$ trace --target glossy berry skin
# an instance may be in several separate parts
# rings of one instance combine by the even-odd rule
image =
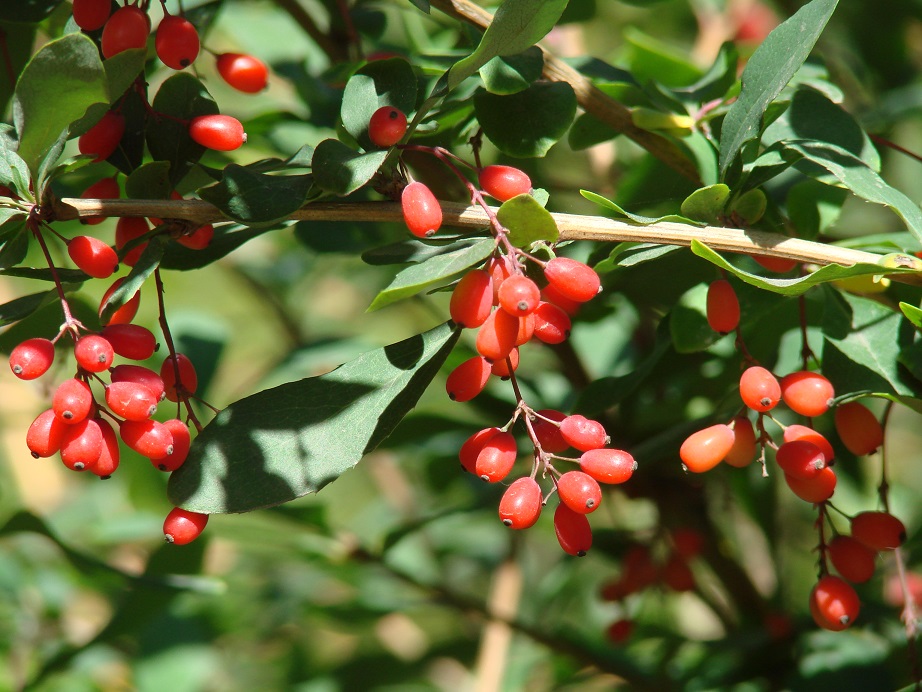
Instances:
[[[518,368],[520,357],[518,347],[514,347],[506,358],[502,360],[493,362],[490,369],[492,375],[502,378],[510,378],[512,373]]]
[[[679,455],[685,468],[693,473],[703,473],[712,469],[724,459],[733,447],[734,436],[730,426],[719,423],[689,435],[679,448]]]
[[[789,442],[797,440],[804,440],[810,442],[819,447],[823,453],[827,466],[834,458],[834,451],[832,446],[826,438],[820,433],[813,429],[802,425],[794,424],[786,427],[783,436],[784,442]]]
[[[124,420],[119,425],[119,435],[126,445],[141,455],[150,459],[159,459],[169,456],[173,451],[173,445],[172,436],[168,428],[161,423],[148,419],[140,421]]]
[[[776,378],[766,369],[760,366],[751,366],[744,371],[740,380],[740,395],[747,407],[758,412],[766,412],[774,408],[779,402],[781,398],[781,388]]]
[[[623,450],[611,449],[597,449],[584,452],[580,458],[580,469],[600,483],[619,484],[628,480],[636,469],[637,465],[633,456]]]
[[[157,345],[155,336],[150,330],[139,325],[127,324],[110,324],[101,331],[101,335],[109,341],[117,355],[133,360],[145,360],[153,355]]]
[[[532,280],[521,274],[514,274],[504,281],[499,290],[499,304],[501,308],[510,314],[519,317],[523,317],[533,312],[537,307],[541,299],[540,290]]]
[[[62,436],[60,453],[64,465],[71,470],[80,471],[87,470],[95,464],[101,455],[104,442],[101,429],[95,419],[85,419],[73,425],[68,425]]]
[[[578,414],[569,416],[560,423],[560,434],[569,445],[583,452],[601,448],[608,442],[608,436],[602,424]]]
[[[572,317],[578,314],[582,306],[582,303],[568,298],[559,292],[551,283],[541,289],[541,293],[542,301],[550,303],[564,311],[568,316]]]
[[[242,123],[235,118],[225,115],[203,115],[192,118],[189,124],[188,132],[193,141],[206,148],[218,151],[231,151],[240,147],[247,140]]]
[[[158,401],[155,394],[144,385],[134,382],[113,382],[106,389],[106,403],[110,410],[117,415],[130,421],[142,421],[151,417],[156,410]]]
[[[197,386],[197,374],[191,361],[184,354],[176,354],[175,358],[167,357],[160,368],[160,376],[164,383],[166,398],[171,401],[179,402],[181,393],[183,399],[195,393]]]
[[[459,459],[463,468],[470,473],[476,474],[476,463],[478,455],[486,443],[494,436],[500,432],[500,428],[490,427],[479,431],[470,436],[462,445],[459,451]]]
[[[786,442],[779,447],[776,453],[776,460],[779,466],[790,477],[805,481],[815,478],[826,465],[824,455],[821,449],[811,442],[804,440],[797,440],[790,442]]]
[[[116,280],[104,294],[101,300],[98,312],[100,319],[106,326],[128,324],[135,316],[139,308],[141,295],[140,289],[112,313],[107,320],[103,320],[103,314],[112,296],[125,280],[125,277],[121,277]]]
[[[167,516],[163,525],[163,531],[166,542],[178,545],[185,545],[196,539],[203,531],[207,523],[209,515],[193,512],[176,507]]]
[[[491,274],[493,289],[493,305],[499,305],[499,291],[503,282],[511,276],[513,272],[513,262],[506,256],[492,256],[487,264],[486,271]]]
[[[543,451],[550,453],[559,453],[569,448],[569,443],[564,439],[560,433],[559,426],[555,425],[547,420],[537,417],[532,422],[532,426],[536,437],[541,445]],[[567,417],[564,413],[554,410],[545,409],[535,412],[539,415],[558,423],[562,421]]]
[[[518,335],[520,327],[520,319],[502,310],[495,310],[488,317],[478,331],[475,343],[476,351],[489,361],[494,362],[505,359],[516,345]]]
[[[601,489],[598,482],[589,475],[581,471],[570,471],[561,475],[557,480],[557,490],[561,501],[574,511],[581,514],[587,514],[597,510],[601,501]]]
[[[75,358],[79,366],[86,371],[97,373],[107,370],[112,364],[114,357],[114,350],[109,342],[101,336],[92,334],[81,337],[77,342],[74,351]]]
[[[813,478],[806,480],[798,479],[784,473],[785,481],[794,494],[802,500],[815,504],[827,501],[834,493],[837,482],[836,474],[831,467],[825,467]]]
[[[491,373],[491,365],[484,357],[476,356],[463,362],[450,373],[446,381],[446,391],[451,401],[465,402],[474,398],[484,389]]]
[[[157,30],[155,38],[155,48],[158,56],[163,63],[175,70],[181,70],[193,63],[197,57],[200,49],[200,41],[198,33],[194,25],[183,17],[175,15],[167,15],[161,22]]]
[[[129,242],[143,236],[150,231],[147,221],[140,217],[120,217],[116,225],[115,240],[116,250],[122,251]],[[128,266],[134,266],[147,246],[146,242],[134,245],[128,252],[122,254],[122,262]]]
[[[854,401],[838,405],[835,410],[835,427],[840,439],[849,451],[858,456],[870,454],[877,450],[883,442],[883,429],[876,417],[869,409],[859,402]]]
[[[69,241],[67,247],[69,256],[77,267],[90,276],[96,278],[106,278],[112,275],[118,267],[118,257],[115,251],[103,241],[91,236],[77,236]]]
[[[126,50],[137,48],[145,48],[150,31],[150,25],[148,15],[136,6],[128,5],[121,8],[114,12],[105,25],[102,32],[101,45],[103,56],[109,58]]]
[[[162,424],[170,431],[173,441],[173,452],[168,457],[150,461],[159,470],[166,472],[172,472],[181,466],[185,461],[188,456],[191,445],[191,436],[187,425],[181,419],[169,419]]]
[[[233,88],[244,93],[257,93],[264,90],[268,84],[268,69],[265,63],[251,55],[234,53],[225,53],[217,56],[216,67],[221,77]]]
[[[63,434],[69,426],[56,416],[52,409],[48,409],[40,414],[31,424],[26,435],[26,444],[34,458],[51,457],[60,450]]]
[[[481,326],[489,316],[492,310],[492,278],[486,270],[471,270],[458,282],[452,293],[449,309],[452,320],[461,327],[468,328],[473,328]]]
[[[121,364],[111,369],[110,374],[110,379],[111,383],[123,382],[130,382],[143,385],[149,389],[154,395],[156,401],[161,401],[165,396],[165,388],[162,380],[158,374],[151,370],[142,366],[129,364]]]
[[[814,587],[810,595],[810,611],[817,625],[825,629],[833,631],[841,631],[853,624],[857,618],[860,610],[860,601],[854,589],[844,580],[832,575],[827,575],[822,577]]]
[[[895,549],[901,546],[906,540],[906,530],[902,521],[888,512],[878,511],[867,511],[855,515],[851,521],[851,527],[852,537],[869,548],[876,551]]]
[[[536,321],[533,313],[525,316],[526,317],[519,318],[519,327],[515,341],[515,346],[520,346],[528,342],[534,335]]]
[[[45,374],[50,368],[54,360],[54,344],[48,339],[36,337],[25,340],[17,345],[11,352],[9,360],[10,368],[15,376],[23,380],[33,380]]]
[[[555,511],[554,524],[556,535],[561,548],[570,555],[581,557],[586,555],[592,544],[592,534],[590,525],[586,515],[575,512],[567,505],[561,502]]]
[[[731,466],[739,468],[745,467],[755,459],[757,442],[754,429],[750,420],[744,416],[738,416],[732,422],[732,428],[734,435],[734,442],[723,461]]]
[[[578,302],[585,302],[596,296],[600,288],[600,280],[598,274],[584,263],[565,257],[556,257],[545,264],[544,271],[545,277],[562,295]]]
[[[706,300],[706,313],[709,326],[718,333],[725,334],[736,330],[740,321],[740,305],[732,284],[724,278],[713,282],[709,285]]]
[[[108,111],[94,126],[78,138],[78,148],[81,154],[94,155],[94,162],[102,161],[109,158],[117,148],[125,132],[126,124],[124,116],[114,111]]]
[[[838,573],[845,579],[852,583],[862,583],[868,581],[873,575],[875,570],[876,552],[850,536],[844,535],[838,535],[826,545],[827,555]]]
[[[508,475],[514,465],[517,454],[516,442],[512,434],[508,432],[499,432],[487,440],[477,457],[475,465],[475,474],[484,481],[493,483],[501,481]]]
[[[111,7],[111,0],[74,0],[72,9],[74,21],[79,27],[85,31],[94,31],[103,27],[110,15]]]
[[[120,447],[118,437],[113,427],[106,419],[100,418],[96,418],[95,420],[101,431],[103,439],[103,443],[100,455],[96,461],[89,469],[94,474],[103,479],[110,477],[118,467],[120,462]]]
[[[368,129],[368,135],[374,145],[383,148],[388,148],[400,142],[407,130],[407,117],[402,111],[391,106],[382,106],[375,111],[369,120]]]
[[[431,236],[439,230],[443,219],[442,211],[438,201],[429,188],[421,182],[415,181],[408,184],[401,193],[401,204],[404,221],[411,233],[416,237],[425,238]]]
[[[828,379],[818,373],[807,371],[798,371],[785,376],[780,381],[782,396],[784,403],[795,412],[808,417],[814,417],[824,414],[829,408],[830,401],[835,397],[834,388]]]
[[[534,336],[545,344],[554,345],[561,343],[569,337],[571,326],[571,320],[565,311],[553,304],[541,301],[532,314],[534,321]]]
[[[90,388],[83,380],[69,379],[61,383],[56,390],[52,399],[52,407],[57,417],[65,423],[72,425],[84,420],[89,414],[93,405],[93,396]]]
[[[512,529],[521,530],[533,526],[537,521],[542,510],[543,498],[541,488],[535,479],[525,476],[513,482],[504,493],[500,501],[498,510],[500,519],[504,525]]]
[[[478,176],[481,189],[489,195],[502,202],[506,201],[516,196],[529,193],[532,188],[531,180],[527,174],[514,167],[502,165],[490,165],[481,169]]]

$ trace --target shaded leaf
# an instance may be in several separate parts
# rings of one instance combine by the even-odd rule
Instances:
[[[314,175],[314,181],[321,190],[343,196],[355,191],[370,181],[383,163],[387,156],[387,151],[378,151],[365,154],[358,153],[338,140],[327,139],[320,142],[315,149],[312,160],[312,168]]]
[[[28,251],[29,242],[31,233],[26,229],[24,219],[19,230],[14,232],[0,248],[0,270],[6,270],[21,263],[25,258]]]
[[[682,215],[707,224],[717,225],[723,215],[730,193],[729,187],[723,183],[719,183],[698,189],[685,199],[681,205]]]
[[[677,303],[670,312],[669,327],[674,349],[678,353],[692,353],[704,350],[723,336],[713,330],[708,323],[706,311],[706,301],[708,290],[708,284],[702,283],[694,286],[683,294]]]
[[[170,161],[153,161],[144,164],[130,173],[125,180],[124,188],[126,197],[134,199],[168,199],[174,188],[169,176],[170,166]]]
[[[486,88],[490,93],[502,95],[514,94],[525,89],[532,83],[541,77],[544,65],[543,53],[537,46],[533,46],[525,51],[514,55],[496,56],[486,63],[480,70],[480,75]]]
[[[306,201],[312,182],[312,175],[265,175],[236,164],[230,164],[223,169],[221,181],[215,185],[198,190],[198,196],[214,205],[229,218],[247,225],[271,224],[286,218],[300,208]]]
[[[474,96],[475,112],[486,136],[504,153],[518,157],[541,157],[566,133],[574,119],[576,111],[576,97],[571,86],[562,82],[536,82],[523,91],[508,95],[496,95],[479,88]]]
[[[279,228],[279,226],[248,228],[233,225],[215,228],[215,234],[210,244],[205,248],[200,250],[187,248],[177,243],[168,243],[164,251],[163,258],[159,265],[165,269],[187,271],[201,268],[210,264],[227,255],[249,241],[269,231]]]
[[[416,263],[425,261],[433,257],[482,243],[484,236],[459,236],[445,237],[440,235],[424,239],[408,239],[366,251],[362,255],[362,260],[366,263],[372,265],[386,265]]]
[[[28,316],[46,305],[58,300],[58,295],[57,290],[51,290],[39,293],[35,293],[20,297],[0,305],[0,327],[5,326],[22,319]]]
[[[146,247],[129,273],[124,280],[109,298],[105,305],[101,306],[100,319],[102,323],[106,324],[114,312],[134,296],[146,280],[159,266],[163,253],[163,238],[155,238]]]
[[[497,212],[497,218],[502,225],[510,231],[508,235],[510,242],[517,247],[524,248],[537,241],[555,242],[559,236],[559,231],[553,217],[532,195],[524,193],[510,199],[503,203]]]

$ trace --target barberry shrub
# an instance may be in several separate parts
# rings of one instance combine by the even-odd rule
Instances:
[[[416,688],[608,689],[616,679],[629,689],[895,689],[912,686],[919,664],[904,652],[916,618],[919,474],[912,467],[919,443],[922,215],[915,200],[917,60],[910,48],[913,9],[824,0],[701,4],[601,3],[530,0],[376,3],[115,2],[42,0],[0,3],[0,58],[5,63],[0,153],[0,344],[11,370],[1,382],[0,602],[12,654],[0,659],[0,689],[144,687],[298,688],[318,680],[332,689]]]

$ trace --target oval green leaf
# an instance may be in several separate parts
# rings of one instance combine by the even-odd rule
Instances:
[[[498,221],[509,231],[508,238],[516,247],[525,248],[538,241],[555,242],[559,236],[559,231],[553,217],[532,195],[524,193],[510,199],[503,203],[497,213]]]
[[[315,149],[312,160],[312,169],[314,173],[314,181],[321,190],[342,196],[350,194],[370,181],[386,158],[388,151],[379,151],[363,154],[355,151],[338,140],[327,139],[320,142]]]
[[[542,157],[566,133],[573,121],[576,113],[576,97],[571,86],[561,82],[536,82],[523,91],[509,95],[492,94],[479,88],[474,97],[475,112],[486,136],[504,153],[517,157]]]

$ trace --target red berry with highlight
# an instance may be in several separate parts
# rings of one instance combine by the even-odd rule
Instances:
[[[190,360],[184,354],[176,354],[175,358],[169,355],[160,367],[160,376],[164,383],[166,396],[171,401],[178,402],[180,398],[185,399],[190,395],[194,394],[198,386],[196,370]]]
[[[109,58],[126,50],[137,48],[145,48],[150,31],[150,23],[147,14],[136,6],[132,5],[127,5],[115,11],[105,24],[101,39],[101,47],[104,58]]]
[[[101,321],[106,325],[121,325],[129,323],[135,316],[138,310],[140,303],[140,289],[136,292],[111,314],[108,320],[103,321],[103,314],[112,296],[125,280],[125,277],[121,277],[116,280],[104,294],[100,302],[98,313]]]
[[[437,232],[441,226],[443,218],[442,210],[436,197],[426,185],[417,181],[408,184],[401,193],[401,204],[404,221],[412,234],[417,237],[426,238]]]
[[[402,111],[391,106],[382,106],[373,113],[368,123],[368,136],[377,147],[387,148],[397,144],[403,137],[407,130],[407,117]]]
[[[600,280],[598,274],[590,267],[579,261],[564,257],[556,257],[545,264],[544,271],[545,277],[562,295],[578,302],[585,302],[596,296],[600,288]]]
[[[152,332],[146,328],[139,325],[127,324],[110,324],[101,330],[101,336],[109,341],[117,355],[133,360],[145,360],[153,355],[157,346],[156,338]]]
[[[173,440],[169,429],[163,424],[153,420],[147,419],[139,421],[126,420],[119,423],[119,435],[126,445],[141,455],[150,459],[159,459],[169,456],[173,451]]]
[[[554,517],[554,525],[559,544],[564,551],[571,555],[581,557],[586,555],[592,544],[592,534],[589,522],[585,514],[577,513],[561,501],[556,510]]]
[[[796,424],[792,424],[785,428],[783,436],[784,442],[789,442],[798,440],[802,440],[810,442],[817,446],[823,453],[827,466],[834,458],[834,451],[832,446],[826,438],[822,434],[815,430],[806,426]]]
[[[535,435],[541,445],[543,451],[550,453],[559,453],[569,448],[569,444],[560,433],[559,425],[555,425],[551,421],[559,423],[568,417],[564,413],[554,410],[545,409],[535,412],[542,417],[537,417],[533,420],[532,425]],[[543,418],[550,419],[545,421]]]
[[[446,382],[446,390],[450,399],[459,402],[466,402],[477,396],[485,387],[491,373],[491,364],[482,357],[476,356],[458,365],[449,375]]]
[[[838,535],[826,547],[827,555],[838,573],[846,580],[853,583],[862,583],[868,581],[873,575],[875,570],[876,552],[851,536]]]
[[[114,351],[110,343],[100,335],[87,335],[82,337],[77,341],[74,351],[76,361],[81,368],[90,372],[98,373],[107,370],[112,364],[114,357]]]
[[[860,601],[853,587],[843,580],[832,575],[826,575],[820,579],[811,592],[809,604],[811,613],[817,625],[827,630],[840,631],[845,629],[855,622],[860,610]]]
[[[144,385],[133,382],[123,382],[112,382],[106,389],[106,403],[110,410],[117,415],[130,421],[142,421],[152,416],[156,410],[158,400],[153,392]]]
[[[67,246],[69,255],[76,266],[90,276],[96,278],[106,278],[115,272],[118,266],[118,257],[115,251],[110,246],[100,239],[90,236],[77,236],[69,241]]]
[[[601,502],[601,489],[598,482],[584,471],[570,471],[561,475],[557,480],[557,489],[561,501],[574,511],[581,514],[587,514],[596,510]]]
[[[177,243],[193,250],[201,250],[207,248],[213,240],[215,232],[214,228],[212,224],[206,224],[195,229],[192,233],[180,235],[175,239]]]
[[[837,478],[833,468],[826,466],[814,477],[806,480],[800,479],[784,474],[785,481],[794,494],[801,499],[814,504],[827,501],[833,495],[837,482]]]
[[[706,301],[706,312],[708,323],[713,330],[719,333],[724,334],[734,331],[740,323],[740,305],[732,284],[724,278],[713,282],[709,286]]]
[[[110,15],[111,7],[111,0],[74,0],[72,9],[74,21],[79,27],[85,31],[94,31],[103,27]]]
[[[83,380],[69,379],[61,383],[56,390],[52,399],[52,408],[59,419],[68,424],[75,424],[85,419],[89,414],[93,405],[93,396],[90,388]]]
[[[167,516],[163,525],[163,531],[166,542],[178,545],[185,545],[196,539],[203,531],[207,523],[209,515],[186,510],[176,507]]]
[[[122,251],[129,242],[145,235],[150,229],[145,219],[140,217],[121,217],[116,224],[115,241],[116,250]],[[135,245],[122,256],[122,262],[128,266],[134,266],[147,246],[146,242]]]
[[[476,474],[476,464],[477,458],[486,443],[494,436],[500,432],[500,428],[492,427],[483,429],[472,435],[463,443],[459,451],[459,459],[463,468],[470,473]]]
[[[876,417],[868,408],[859,402],[854,401],[838,405],[835,410],[835,427],[840,439],[849,451],[858,456],[870,454],[877,450],[883,443],[883,429]]]
[[[60,450],[64,432],[70,427],[59,418],[51,408],[40,414],[31,424],[26,435],[26,444],[34,458],[51,457]]]
[[[268,84],[268,69],[265,63],[253,56],[247,54],[225,53],[217,56],[216,67],[221,77],[233,88],[245,93],[257,93],[265,89]]]
[[[502,165],[488,165],[479,171],[479,183],[482,190],[499,201],[504,202],[516,196],[529,193],[532,188],[531,180],[526,173],[514,167]]]
[[[104,443],[103,434],[96,419],[85,419],[67,427],[62,436],[60,452],[62,460],[65,466],[72,470],[81,471],[91,468],[97,461],[101,455]]]
[[[102,418],[96,418],[95,420],[101,431],[103,439],[103,443],[100,455],[95,464],[91,466],[89,470],[94,474],[104,479],[110,477],[118,467],[120,462],[120,447],[117,434],[111,424],[106,420]]]
[[[476,349],[482,356],[490,361],[495,362],[506,358],[515,346],[520,327],[520,318],[511,315],[505,311],[500,309],[492,312],[478,331],[475,343]]]
[[[825,457],[821,449],[811,442],[804,440],[796,440],[791,442],[786,442],[779,447],[776,453],[776,461],[785,473],[791,477],[800,480],[809,480],[815,478],[826,465]]]
[[[54,344],[48,339],[36,337],[25,340],[13,348],[9,360],[10,367],[14,375],[23,380],[33,380],[43,375],[50,369],[54,359]]]
[[[632,455],[623,450],[611,449],[592,449],[583,453],[580,458],[580,469],[601,483],[619,484],[628,480],[636,469],[638,465]]]
[[[512,529],[521,530],[532,526],[537,522],[542,509],[543,497],[540,485],[532,478],[527,476],[518,479],[511,484],[504,493],[499,505],[499,516],[504,525]]]
[[[518,348],[514,347],[506,358],[502,360],[493,362],[491,366],[491,374],[501,378],[510,378],[512,374],[518,367],[520,357]]]
[[[78,138],[78,149],[81,154],[94,155],[96,162],[108,159],[117,148],[125,132],[126,124],[124,116],[114,111],[108,111],[101,119],[86,132]]]
[[[753,366],[745,370],[740,379],[740,394],[743,401],[750,409],[759,412],[766,412],[774,408],[781,399],[781,388],[776,378],[766,369],[760,366]]]
[[[162,424],[170,431],[173,442],[173,453],[164,458],[153,460],[150,461],[157,469],[166,472],[171,472],[177,469],[183,464],[188,456],[191,445],[191,435],[188,427],[181,419],[169,419]]]
[[[165,396],[165,388],[162,380],[158,374],[151,370],[142,366],[129,364],[121,364],[111,369],[110,374],[110,379],[112,383],[123,382],[129,382],[142,385],[148,388],[154,395],[157,402],[161,401]]]
[[[566,417],[560,424],[560,434],[571,446],[583,452],[600,448],[607,444],[609,438],[602,424],[596,421],[577,414]]]
[[[475,474],[483,480],[491,483],[503,480],[509,473],[513,467],[517,456],[517,449],[515,440],[512,434],[508,432],[499,432],[487,440],[478,455],[475,464]]]
[[[200,49],[200,40],[198,32],[193,24],[183,17],[175,15],[167,15],[162,20],[157,30],[155,38],[155,48],[158,56],[163,63],[175,70],[181,70],[193,63],[197,57]]]
[[[571,326],[571,320],[565,311],[556,305],[541,301],[531,315],[534,320],[534,336],[542,342],[552,345],[561,343],[569,337]]]
[[[734,442],[724,459],[726,464],[739,468],[745,467],[755,459],[757,443],[754,429],[750,420],[744,416],[738,416],[732,422],[732,428],[734,436]]]
[[[472,328],[481,326],[489,316],[492,310],[492,302],[493,292],[491,275],[485,270],[471,270],[458,282],[452,293],[449,309],[452,320],[461,327]]]
[[[499,292],[499,303],[501,308],[514,316],[523,317],[533,312],[537,307],[540,301],[540,290],[532,280],[521,274],[516,274],[511,276],[502,283]]]
[[[689,436],[680,447],[679,454],[685,468],[689,471],[696,473],[703,473],[713,468],[723,460],[733,447],[735,437],[733,431],[729,426],[722,424],[717,424],[696,432]]]
[[[193,118],[190,122],[188,132],[193,141],[206,148],[218,151],[231,151],[240,147],[247,140],[242,123],[235,118],[225,115],[201,115]]]
[[[907,534],[903,522],[888,512],[880,511],[867,511],[854,516],[851,521],[851,530],[853,538],[875,551],[889,550],[898,548],[905,542]]]
[[[797,413],[809,417],[814,417],[824,414],[829,408],[830,402],[835,396],[834,389],[829,380],[819,373],[807,371],[798,371],[785,376],[781,380],[780,385],[783,399],[786,405]]]

